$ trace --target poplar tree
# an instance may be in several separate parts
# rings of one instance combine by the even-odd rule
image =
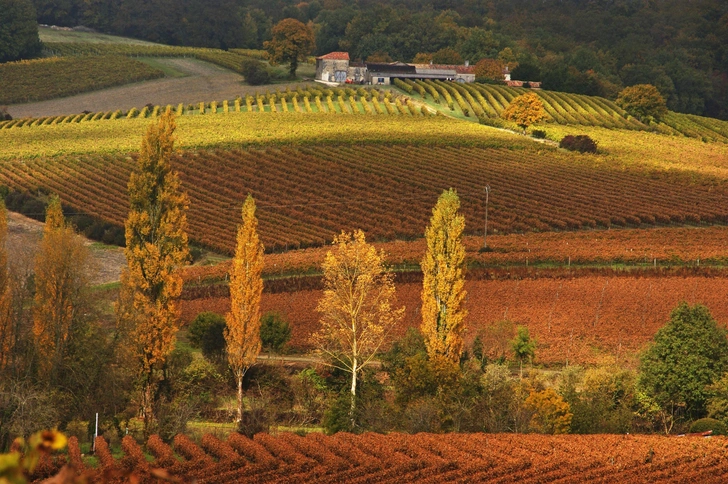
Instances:
[[[255,361],[261,349],[260,328],[260,304],[263,287],[262,274],[264,249],[257,232],[258,223],[255,214],[255,201],[249,194],[242,207],[242,225],[238,226],[236,251],[230,272],[231,311],[226,314],[226,325],[225,336],[228,361],[236,379],[238,402],[238,423],[242,422],[243,406],[243,379],[247,371]]]
[[[10,366],[14,352],[16,337],[15,325],[11,314],[11,291],[7,263],[7,252],[6,248],[7,232],[7,211],[3,200],[0,198],[0,372]]]
[[[66,225],[59,197],[52,197],[46,210],[46,220],[42,238],[35,261],[35,292],[33,314],[33,332],[39,373],[42,379],[51,380],[56,378],[71,337],[74,322],[81,318],[82,293],[88,286],[88,272],[89,254],[81,239],[76,234],[72,227]]]
[[[442,193],[433,209],[430,223],[425,232],[426,242],[426,252],[421,264],[423,275],[422,306],[422,322],[421,329],[430,359],[435,363],[445,363],[458,364],[463,346],[462,334],[467,311],[462,307],[466,293],[464,271],[465,248],[462,242],[462,234],[465,226],[464,217],[458,213],[460,203],[456,192],[451,189]]]
[[[127,267],[122,272],[122,289],[117,310],[118,323],[128,331],[134,354],[137,358],[141,384],[141,396],[145,433],[149,433],[154,420],[154,404],[159,383],[163,380],[167,358],[174,348],[178,326],[175,300],[182,292],[182,279],[176,271],[188,258],[188,239],[186,235],[188,198],[181,190],[179,178],[170,163],[174,148],[176,124],[172,112],[165,112],[156,122],[150,125],[143,139],[136,171],[131,174],[128,186],[130,209],[125,225]]]
[[[364,234],[360,229],[351,234],[343,232],[334,238],[335,252],[328,251],[323,264],[324,278],[324,293],[316,310],[322,314],[320,330],[311,337],[313,342],[334,367],[351,374],[350,395],[351,399],[349,416],[352,430],[355,426],[357,378],[362,369],[370,363],[395,326],[400,322],[404,314],[404,308],[392,309],[395,301],[395,289],[392,273],[387,271],[384,266],[385,255],[366,242]]]

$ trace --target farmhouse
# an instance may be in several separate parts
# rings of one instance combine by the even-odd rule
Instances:
[[[475,78],[474,69],[467,62],[463,65],[409,64],[400,62],[386,63],[351,63],[348,52],[333,52],[316,58],[316,81],[328,84],[353,83],[362,84],[388,85],[392,83],[394,79],[429,79],[448,80],[460,82],[473,82]]]

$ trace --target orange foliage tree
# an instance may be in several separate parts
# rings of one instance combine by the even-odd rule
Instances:
[[[11,291],[7,263],[6,238],[7,240],[7,211],[4,202],[0,198],[0,372],[9,366],[14,352],[16,338],[14,321],[11,315]]]
[[[289,76],[294,79],[299,61],[303,61],[313,50],[315,46],[315,39],[314,34],[311,28],[298,20],[291,18],[287,18],[282,20],[272,28],[272,40],[264,42],[264,47],[270,55],[270,62],[274,64],[277,63],[290,63]]]
[[[462,240],[462,236],[465,225],[464,217],[458,213],[460,203],[456,192],[451,188],[442,193],[433,209],[430,223],[425,232],[426,244],[426,252],[421,264],[423,275],[422,306],[422,323],[421,328],[430,360],[436,363],[450,363],[455,365],[459,362],[463,345],[462,334],[467,313],[463,306],[465,295],[465,250]]]
[[[504,80],[503,70],[505,65],[501,60],[485,58],[476,63],[474,70],[476,78],[482,78],[494,80]]]
[[[504,119],[513,121],[525,131],[527,127],[537,123],[546,119],[547,116],[539,96],[534,93],[530,92],[513,99],[507,108],[503,112],[501,116]]]
[[[125,225],[127,265],[122,274],[122,288],[116,314],[120,325],[128,331],[135,355],[138,359],[142,385],[141,397],[144,416],[145,432],[149,432],[154,416],[155,391],[163,376],[162,371],[168,356],[173,350],[178,329],[175,299],[182,293],[182,279],[175,271],[188,259],[188,240],[186,232],[186,214],[189,198],[181,191],[178,175],[171,168],[170,159],[174,149],[174,132],[176,125],[172,114],[168,111],[149,127],[143,141],[136,171],[131,174],[128,186],[130,209]]]
[[[260,304],[263,287],[262,277],[264,248],[257,233],[258,220],[255,216],[255,201],[249,194],[242,207],[242,225],[238,226],[236,251],[230,271],[230,286],[231,310],[226,316],[226,328],[225,333],[228,361],[237,381],[238,399],[238,422],[242,421],[243,405],[243,379],[246,372],[255,361],[261,349],[260,328]]]
[[[400,322],[404,314],[404,308],[394,309],[395,293],[393,274],[384,269],[385,254],[366,242],[364,232],[358,230],[351,234],[343,232],[334,238],[335,252],[329,251],[323,263],[324,279],[324,293],[316,309],[322,314],[320,330],[312,336],[312,340],[318,349],[329,361],[332,366],[351,374],[351,398],[349,419],[352,429],[356,426],[355,414],[356,408],[357,377],[361,370],[370,363],[381,346],[387,339],[391,330]]]
[[[35,262],[35,291],[33,315],[33,329],[39,373],[45,380],[51,380],[56,377],[71,336],[73,324],[80,316],[79,306],[82,300],[82,294],[88,285],[88,264],[90,260],[88,250],[72,228],[66,224],[62,211],[60,200],[57,196],[52,196],[46,211],[46,221],[42,240],[39,246]]]
[[[531,428],[537,432],[549,434],[564,434],[569,432],[573,415],[567,402],[550,387],[542,391],[531,391],[525,402],[526,407],[533,412],[530,424]]]

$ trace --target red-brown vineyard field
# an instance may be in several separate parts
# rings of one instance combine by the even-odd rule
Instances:
[[[371,240],[420,238],[438,194],[451,186],[459,191],[468,234],[482,233],[485,205],[484,185],[490,184],[489,231],[503,233],[613,227],[724,223],[728,215],[728,189],[718,180],[704,175],[653,171],[627,167],[611,159],[527,148],[515,149],[364,145],[183,152],[175,156],[174,163],[190,196],[189,222],[192,239],[217,250],[231,252],[243,198],[250,192],[256,198],[262,239],[269,251],[323,244],[340,231],[362,228]],[[126,188],[134,157],[121,155],[85,155],[8,161],[0,169],[0,183],[11,188],[34,192],[41,188],[59,194],[64,203],[82,212],[122,225],[128,210]]]
[[[367,433],[359,435],[340,433],[329,436],[314,433],[303,437],[288,432],[274,436],[259,432],[252,440],[234,433],[225,441],[208,434],[203,436],[199,445],[184,435],[178,435],[171,446],[152,435],[146,445],[154,460],[148,462],[141,447],[129,435],[122,440],[123,457],[114,460],[102,436],[97,441],[98,469],[90,469],[83,466],[77,440],[70,438],[68,460],[94,481],[102,476],[119,475],[114,482],[160,482],[153,477],[156,469],[163,469],[185,482],[210,483],[254,482],[259,483],[443,483],[541,483],[548,482],[571,483],[723,483],[728,479],[728,442],[722,437],[709,438],[649,436],[642,435],[552,436],[529,434],[381,434]],[[66,459],[61,459],[54,465],[50,462],[41,463],[42,476],[53,474]]]
[[[509,351],[508,342],[513,334],[499,335],[495,329],[501,321],[507,320],[516,325],[526,325],[538,341],[537,362],[548,364],[589,364],[616,361],[629,365],[634,364],[636,354],[668,319],[671,310],[681,301],[706,304],[720,325],[728,324],[728,305],[725,298],[728,293],[728,279],[721,277],[688,276],[642,277],[625,275],[614,277],[598,276],[500,280],[469,280],[466,284],[468,309],[466,343],[471,342],[480,333],[492,358]],[[292,292],[263,293],[262,311],[277,311],[286,317],[292,326],[291,347],[303,350],[310,349],[309,337],[318,327],[319,316],[315,309],[321,294],[317,289]],[[404,323],[393,331],[394,338],[403,335],[407,327],[418,327],[421,285],[416,283],[398,284],[397,302],[407,308]],[[188,323],[201,311],[226,312],[229,308],[229,297],[215,297],[181,301],[182,323]]]

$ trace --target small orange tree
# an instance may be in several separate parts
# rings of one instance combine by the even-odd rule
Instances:
[[[430,223],[425,232],[426,244],[426,253],[420,265],[423,273],[422,308],[422,320],[421,329],[430,360],[437,365],[442,363],[455,365],[459,362],[463,345],[462,335],[467,311],[462,307],[466,293],[464,288],[465,250],[462,239],[465,224],[464,217],[458,213],[460,203],[456,192],[451,188],[442,193],[433,209]]]
[[[525,134],[526,128],[541,121],[545,120],[547,116],[539,96],[534,93],[529,92],[515,98],[511,102],[501,115],[503,119],[512,121],[522,128]]]
[[[289,76],[294,79],[299,61],[304,61],[308,55],[312,52],[315,46],[315,38],[312,29],[298,20],[291,18],[287,18],[282,20],[272,28],[272,40],[264,42],[264,47],[270,55],[270,62],[274,64],[277,63],[290,63]]]
[[[154,421],[154,404],[158,385],[164,378],[163,370],[168,356],[173,350],[178,329],[175,299],[181,294],[182,280],[175,270],[188,259],[188,241],[186,231],[186,212],[189,198],[181,191],[178,175],[172,170],[170,161],[174,148],[174,131],[176,126],[172,112],[165,112],[158,121],[150,125],[143,139],[136,172],[131,174],[128,186],[130,209],[125,225],[127,266],[122,273],[122,285],[117,311],[118,324],[129,331],[129,341],[139,362],[142,391],[141,397],[144,420],[145,433],[149,433],[151,425]]]
[[[531,428],[539,433],[552,434],[564,434],[569,432],[573,415],[569,404],[551,388],[537,392],[532,390],[525,402],[526,407],[533,412],[530,424]]]
[[[328,251],[323,264],[324,278],[324,293],[316,310],[321,313],[321,329],[312,336],[312,341],[333,366],[351,374],[351,398],[349,418],[352,431],[355,427],[357,378],[361,370],[370,363],[381,346],[387,339],[391,330],[400,322],[404,314],[404,308],[394,309],[395,291],[392,273],[384,269],[385,254],[367,243],[363,232],[358,230],[351,234],[343,232],[334,238],[335,252]]]
[[[72,228],[66,224],[62,211],[60,200],[57,196],[52,196],[46,211],[46,220],[42,239],[35,261],[35,292],[33,314],[33,331],[40,374],[44,380],[52,380],[56,378],[71,337],[74,322],[79,320],[83,291],[87,288],[89,255],[88,250]]]
[[[225,336],[228,361],[237,381],[238,409],[238,422],[242,422],[243,404],[243,379],[246,372],[255,361],[261,349],[260,328],[260,304],[263,287],[262,274],[264,248],[258,237],[257,228],[258,223],[255,214],[255,201],[249,194],[242,207],[242,225],[238,227],[236,251],[230,271],[231,310],[226,316],[226,325]]]
[[[619,94],[615,104],[621,107],[629,114],[648,124],[652,122],[659,122],[668,112],[665,101],[659,91],[655,86],[648,84],[640,84],[625,88]]]

